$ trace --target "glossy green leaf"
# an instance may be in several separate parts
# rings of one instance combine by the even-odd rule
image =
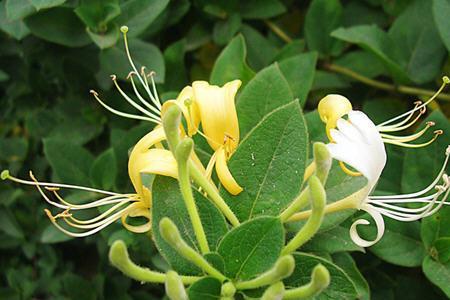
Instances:
[[[426,248],[430,254],[435,254],[433,250],[431,249],[436,241],[440,238],[450,238],[450,207],[443,207],[441,210],[431,216],[423,219],[421,223],[421,237],[424,244]]]
[[[258,72],[256,75],[243,89],[236,101],[236,107],[239,119],[240,135],[244,136],[270,112],[277,108],[294,100],[292,93],[289,86],[278,65],[279,64],[274,64]]]
[[[155,0],[151,1],[143,0],[132,0],[128,1],[123,1],[120,6],[121,12],[122,12],[120,16],[116,21],[120,26],[124,25],[128,26],[130,30],[128,34],[133,37],[137,36],[144,32],[155,20],[163,11],[167,6],[170,0]]]
[[[30,0],[31,3],[38,11],[42,9],[46,9],[59,6],[65,3],[67,1],[65,0]]]
[[[58,229],[48,220],[48,224],[42,233],[40,238],[40,242],[47,244],[59,243],[67,241],[73,239],[73,237],[69,236]]]
[[[439,32],[440,36],[448,51],[450,51],[450,21],[448,17],[450,14],[450,0],[433,0],[433,15],[435,23]]]
[[[14,21],[22,19],[32,14],[36,11],[34,7],[30,1],[26,0],[6,0],[5,3],[7,18],[12,21]]]
[[[174,90],[181,91],[183,87],[187,85],[188,81],[188,77],[185,64],[186,41],[187,40],[183,39],[168,46],[164,51],[164,57],[166,68],[166,76],[164,86],[166,90]]]
[[[14,21],[7,18],[6,4],[6,0],[0,4],[0,29],[13,37],[18,40],[20,40],[29,34],[29,30],[26,26],[23,20],[14,20]]]
[[[318,233],[309,241],[302,247],[303,251],[315,252],[319,253],[322,252],[333,253],[347,251],[359,251],[363,252],[364,250],[358,246],[351,240],[348,228],[340,226],[335,227],[326,231]]]
[[[171,178],[159,176],[147,185],[153,185],[152,201],[153,205],[152,210],[152,228],[154,240],[159,251],[174,269],[182,274],[198,274],[200,271],[196,266],[182,257],[168,244],[162,239],[159,229],[159,222],[164,217],[169,217],[177,226],[183,238],[189,245],[198,250],[198,246],[192,225],[183,199],[179,190],[178,182]],[[199,192],[193,190],[199,213],[211,252],[215,250],[218,243],[221,238],[227,231],[227,225],[223,216],[216,207]]]
[[[313,299],[327,300],[330,299],[349,300],[354,300],[357,296],[357,292],[354,284],[349,276],[338,266],[325,259],[306,253],[295,253],[293,254],[296,264],[295,269],[292,275],[284,280],[286,289],[299,287],[308,283],[311,279],[311,273],[314,267],[318,264],[322,264],[329,271],[331,279],[330,284],[323,292]]]
[[[443,263],[447,263],[450,259],[450,237],[443,237],[445,238],[440,238],[436,240],[433,246],[436,249],[438,257],[438,260]]]
[[[332,36],[348,42],[357,44],[364,49],[372,53],[381,60],[394,79],[399,82],[410,82],[409,77],[407,73],[400,64],[404,59],[398,45],[392,40],[388,34],[375,25],[361,25],[348,28],[340,28],[332,32]]]
[[[76,14],[83,22],[87,26],[92,30],[101,32],[104,31],[107,25],[111,20],[120,15],[121,11],[119,5],[119,0],[90,0],[88,1],[82,1],[80,5],[74,10]]]
[[[342,6],[339,0],[313,0],[309,7],[305,20],[305,33],[306,43],[309,50],[320,52],[320,56],[335,55],[339,54],[343,47],[343,43],[333,38],[330,33],[341,25],[342,11]]]
[[[12,237],[19,239],[23,239],[24,237],[24,233],[22,229],[16,219],[14,215],[10,214],[12,213],[5,209],[0,209],[0,230]]]
[[[90,169],[90,177],[95,186],[99,187],[106,190],[110,190],[114,186],[118,170],[117,169],[117,165],[116,156],[113,148],[110,148],[98,156],[93,163]]]
[[[101,49],[105,49],[114,46],[119,39],[120,35],[118,26],[110,26],[109,30],[107,32],[99,33],[92,32],[88,27],[87,32],[88,34],[94,43]]]
[[[307,96],[312,86],[315,73],[316,66],[317,60],[317,53],[311,52],[294,56],[284,60],[280,61],[280,68],[282,72],[289,84],[292,91],[294,97],[298,99],[303,106],[307,100]]]
[[[64,141],[52,139],[44,139],[44,153],[54,172],[61,181],[68,184],[77,184],[85,186],[90,186],[89,174],[90,168],[94,160],[92,154],[82,147],[71,143],[68,141]]]
[[[248,54],[247,56],[248,62],[251,68],[258,71],[267,66],[273,59],[276,53],[277,49],[273,42],[268,39],[258,31],[252,27],[245,24],[243,24],[241,30],[246,42],[247,46]]]
[[[206,277],[197,281],[189,287],[188,291],[188,295],[190,300],[215,300],[220,299],[221,287],[221,282],[214,278],[210,277]]]
[[[282,2],[278,0],[248,0],[243,2],[239,1],[241,14],[243,18],[250,19],[262,19],[271,18],[284,13],[286,9]]]
[[[241,26],[241,17],[237,14],[232,14],[225,20],[216,22],[213,29],[213,40],[219,45],[224,45],[228,43],[238,31]]]
[[[231,41],[223,50],[217,59],[211,73],[210,80],[212,84],[221,85],[236,79],[240,79],[245,84],[254,76],[254,72],[249,68],[246,62],[246,47],[244,39],[241,34],[231,40]]]
[[[279,218],[271,217],[259,217],[248,221],[233,229],[226,234],[221,241],[218,247],[218,253],[223,257],[225,264],[225,275],[229,277],[244,280],[257,276],[272,267],[279,257],[282,248],[284,244],[284,229]]]
[[[69,47],[79,47],[84,46],[90,43],[90,39],[85,30],[85,26],[76,16],[72,9],[65,7],[60,7],[44,11],[34,15],[26,19],[26,24],[32,34],[47,41],[62,45]],[[58,24],[58,26],[54,26],[54,24]]]
[[[424,260],[422,265],[423,271],[428,279],[437,286],[445,293],[447,297],[450,297],[450,287],[448,283],[450,282],[450,261],[444,264],[438,262],[434,260],[428,255]]]
[[[350,69],[357,73],[370,78],[376,77],[385,73],[385,68],[382,62],[376,58],[373,53],[362,50],[358,50],[347,53],[343,55],[335,61],[336,64]]]
[[[306,165],[308,140],[304,119],[298,101],[281,106],[265,116],[241,141],[240,145],[228,163],[230,170],[237,182],[243,187],[244,191],[233,197],[221,188],[221,194],[240,220],[246,220],[259,215],[278,215],[294,198],[300,191],[303,180],[303,176]]]

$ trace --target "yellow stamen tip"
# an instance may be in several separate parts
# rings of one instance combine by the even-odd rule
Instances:
[[[125,34],[126,33],[128,32],[128,27],[126,26],[121,26],[120,31]]]
[[[113,75],[110,75],[111,79],[114,81],[116,81],[117,77],[115,74],[111,74]]]
[[[50,211],[48,209],[44,209],[44,211],[50,220],[54,221],[54,218]]]
[[[89,91],[92,95],[97,96],[98,96],[98,94],[95,90],[91,90]]]
[[[2,180],[5,180],[9,178],[10,176],[9,170],[4,170],[2,171],[0,176]]]
[[[431,121],[428,121],[426,124],[431,127],[434,126],[435,126],[435,122]]]
[[[444,133],[443,130],[437,130],[433,132],[435,133],[434,134],[438,135],[442,135]]]
[[[450,84],[450,78],[448,76],[444,76],[442,79],[445,84]]]

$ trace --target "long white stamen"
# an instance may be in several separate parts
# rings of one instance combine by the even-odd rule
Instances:
[[[412,144],[389,139],[383,139],[383,142],[386,143],[404,147],[409,148],[421,148],[429,145],[435,141],[438,137],[438,136],[443,134],[443,131],[441,130],[436,130],[435,132],[434,130],[434,134],[433,138],[426,142],[418,144]]]
[[[104,218],[109,215],[123,205],[132,201],[131,199],[122,199],[122,201],[113,206],[103,213],[91,219],[85,220],[81,220],[76,218],[72,215],[68,216],[70,219],[76,223],[81,224],[89,224],[94,223]]]
[[[415,112],[416,111],[412,111],[401,121],[395,124],[391,125],[383,125],[384,123],[377,125],[378,130],[381,132],[398,131],[397,127],[398,128],[403,128],[399,130],[402,130],[406,128],[404,127],[400,127],[405,124],[414,116]],[[416,122],[426,111],[426,107],[425,107],[419,111],[419,113],[412,122],[408,123],[410,124],[405,126],[407,128]],[[422,101],[416,101],[413,110],[417,108],[418,106],[422,104]]]
[[[155,72],[154,74],[154,72],[150,72],[149,74],[151,81],[154,95],[156,98],[156,103],[159,107],[157,108],[161,109],[161,104],[160,104],[161,102],[159,98],[158,93],[156,89],[156,85],[154,79]]]
[[[139,74],[135,65],[131,57],[130,51],[129,50],[127,37],[126,33],[128,32],[128,27],[124,26],[122,26],[121,29],[124,39],[124,43],[126,52],[129,62],[133,69],[136,73],[138,78],[146,91],[151,99],[154,100],[156,106],[157,105],[159,109],[160,107],[160,103],[155,99],[154,98],[148,86],[148,83],[147,86],[142,78]]]
[[[112,80],[117,89],[122,96],[123,97],[134,107],[138,110],[151,118],[158,120],[160,118],[159,114],[157,115],[145,109],[134,101],[122,90],[117,82],[117,78],[115,75],[111,75]]]
[[[159,116],[160,116],[161,113],[159,109],[156,108],[145,100],[142,96],[138,90],[133,78],[134,77],[132,76],[137,74],[133,71],[131,72],[130,72],[128,76],[126,77],[130,79],[134,91],[139,100],[147,107]]]
[[[91,89],[90,93],[93,94],[94,98],[105,108],[114,114],[115,114],[122,117],[127,118],[140,120],[152,122],[158,124],[161,122],[155,119],[142,116],[138,115],[131,114],[119,111],[109,106],[105,103],[98,97],[98,93]]]
[[[387,124],[389,124],[402,118],[406,116],[412,112],[414,112],[424,107],[425,107],[437,97],[442,91],[445,87],[446,85],[450,83],[450,79],[446,76],[443,77],[443,82],[441,86],[438,90],[431,98],[421,105],[418,106],[409,111],[406,112],[398,116],[388,120],[380,124],[379,125],[379,126],[383,126]]]
[[[110,224],[112,220],[116,220],[121,217],[124,213],[130,207],[125,207],[125,208],[113,214],[105,219],[95,223],[83,224],[77,224],[70,221],[67,217],[63,217],[63,219],[66,223],[72,227],[82,229],[91,229],[96,228],[105,224]]]
[[[47,215],[53,224],[55,226],[61,231],[66,234],[73,237],[83,237],[88,236],[94,234],[99,231],[118,220],[121,216],[122,215],[118,215],[116,219],[111,219],[109,222],[102,225],[90,231],[79,233],[72,232],[67,230],[58,224],[58,223],[49,210],[45,209],[45,211]],[[124,209],[125,212],[128,207]]]
[[[422,190],[414,193],[400,195],[388,196],[371,196],[369,197],[373,200],[393,199],[397,199],[414,198],[420,196],[426,193],[435,187],[438,183],[440,181],[441,177],[444,177],[444,173],[446,169],[449,159],[450,155],[450,146],[448,146],[445,153],[446,156],[444,162],[440,171],[435,179],[429,186]]]
[[[380,134],[383,139],[383,141],[386,139],[398,141],[403,142],[408,142],[413,141],[424,135],[427,130],[431,127],[435,125],[435,123],[430,121],[431,122],[427,122],[425,127],[423,129],[416,133],[411,135],[405,136],[396,136],[382,133]]]

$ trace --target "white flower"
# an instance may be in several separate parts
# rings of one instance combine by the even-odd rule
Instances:
[[[350,233],[352,240],[361,247],[371,246],[380,240],[384,232],[384,216],[401,221],[414,221],[433,214],[445,204],[450,204],[445,202],[448,196],[450,183],[449,178],[445,173],[450,154],[450,145],[446,150],[446,157],[442,168],[436,178],[427,188],[415,193],[401,195],[383,196],[370,196],[377,183],[386,164],[387,158],[384,143],[388,142],[404,146],[408,146],[404,140],[422,135],[424,130],[414,135],[407,137],[398,137],[399,141],[392,138],[387,138],[381,131],[386,128],[393,129],[404,127],[403,124],[408,122],[414,112],[423,108],[419,105],[405,115],[407,120],[387,128],[388,121],[377,127],[362,111],[349,111],[347,120],[339,119],[336,124],[338,129],[331,129],[329,133],[333,142],[327,145],[332,157],[354,168],[368,179],[368,184],[366,188],[366,193],[362,198],[358,208],[369,213],[374,220],[377,227],[377,235],[374,240],[368,241],[361,238],[357,232],[357,225],[368,225],[368,221],[364,219],[357,220],[351,225]],[[408,208],[400,205],[409,203],[425,203],[421,208]],[[438,191],[430,195],[426,194],[434,188]],[[437,185],[442,177],[443,185]],[[432,124],[427,124],[426,129]],[[439,201],[440,195],[444,196]],[[432,140],[440,133],[439,131]]]

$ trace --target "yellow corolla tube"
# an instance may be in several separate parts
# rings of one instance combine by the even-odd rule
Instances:
[[[204,136],[206,137],[208,143],[215,152],[212,158],[212,164],[216,164],[216,171],[221,183],[231,194],[236,195],[240,193],[243,189],[235,180],[228,169],[227,162],[236,149],[239,143],[239,126],[235,103],[235,96],[241,84],[241,80],[235,80],[225,84],[223,87],[212,85],[205,81],[195,81],[192,85],[193,98],[192,107],[193,111],[197,111],[202,127]]]
[[[352,105],[350,101],[346,97],[336,94],[329,94],[320,100],[318,107],[318,111],[321,119],[326,125],[326,133],[331,142],[333,140],[330,134],[330,130],[336,128],[338,120],[349,113],[352,109]]]

